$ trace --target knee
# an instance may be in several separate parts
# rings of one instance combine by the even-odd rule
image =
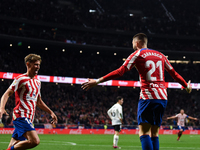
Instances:
[[[37,145],[41,144],[40,143],[40,139],[37,140]]]
[[[36,146],[40,144],[40,139],[36,139],[34,142],[34,143]]]
[[[117,131],[115,131],[115,135],[117,135],[118,137],[119,133],[118,131]]]
[[[38,139],[33,139],[35,140],[30,141],[31,145],[35,146],[34,147],[38,145],[39,145],[40,141],[39,137]]]

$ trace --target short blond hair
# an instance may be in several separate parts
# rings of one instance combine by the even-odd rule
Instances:
[[[41,56],[40,55],[34,54],[30,54],[28,55],[24,58],[25,64],[28,62],[30,63],[35,62],[39,60],[41,64],[41,61],[42,63]]]

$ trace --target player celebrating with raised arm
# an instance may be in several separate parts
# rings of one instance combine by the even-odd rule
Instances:
[[[41,87],[41,83],[35,76],[37,75],[40,68],[41,61],[41,57],[38,55],[34,54],[30,54],[25,57],[25,63],[27,68],[27,72],[26,73],[21,75],[16,78],[1,98],[0,113],[0,118],[1,120],[3,114],[7,114],[8,115],[5,110],[5,106],[9,97],[15,92],[15,98],[16,106],[13,111],[13,124],[15,125],[15,129],[12,136],[10,143],[7,150],[23,150],[32,148],[36,146],[40,143],[40,140],[34,128],[32,123],[34,119],[35,111],[37,106],[41,109],[50,114],[52,118],[52,122],[50,123],[57,123],[57,118],[56,116],[50,108],[42,101],[40,91]]]
[[[122,125],[123,119],[123,114],[122,110],[123,98],[120,96],[118,96],[117,99],[117,103],[112,106],[107,112],[107,113],[111,119],[112,121],[112,126],[114,127],[115,133],[113,139],[113,148],[119,148],[119,149],[121,148],[117,146],[119,138],[119,133],[121,129],[120,126]]]
[[[179,141],[182,134],[185,129],[185,124],[186,118],[193,119],[191,120],[196,120],[196,121],[199,119],[195,118],[194,118],[185,114],[183,109],[181,109],[179,114],[175,115],[176,116],[167,117],[167,119],[173,119],[178,118],[178,123],[177,124],[179,129],[177,141]]]
[[[161,124],[164,111],[167,105],[167,94],[165,85],[164,72],[165,69],[171,76],[185,88],[188,93],[190,93],[192,89],[190,85],[190,80],[187,85],[185,80],[177,73],[171,65],[166,57],[161,53],[155,50],[147,48],[147,36],[143,33],[137,33],[133,38],[132,42],[135,52],[130,55],[123,64],[120,68],[96,80],[89,79],[89,81],[82,84],[82,88],[86,90],[90,89],[90,88],[95,86],[100,83],[122,76],[125,72],[130,71],[134,66],[138,70],[140,77],[141,86],[140,99],[138,103],[138,111],[137,116],[139,128],[139,135],[142,147],[143,150],[159,150],[159,140],[158,138],[159,128]]]

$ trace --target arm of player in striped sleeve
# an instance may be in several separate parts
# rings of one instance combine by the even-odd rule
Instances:
[[[124,73],[130,70],[134,67],[135,60],[136,60],[140,53],[140,51],[135,51],[137,52],[132,53],[127,59],[121,67],[115,70],[100,78],[96,80],[90,79],[88,79],[89,81],[82,83],[81,89],[86,90],[86,91],[100,83],[110,80],[123,76]]]
[[[100,78],[98,80],[88,79],[88,81],[83,83],[81,87],[83,90],[87,90],[86,91],[100,83],[113,79],[120,77],[126,72],[128,71],[127,67],[123,65],[121,67],[115,70]]]
[[[190,84],[191,80],[190,82],[190,79],[188,83],[184,80],[182,76],[176,72],[166,57],[165,59],[165,68],[170,75],[171,77],[172,75],[172,78],[178,82],[185,88],[188,93],[190,93],[192,90],[192,88]]]

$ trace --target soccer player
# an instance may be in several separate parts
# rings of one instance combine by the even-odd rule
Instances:
[[[147,48],[147,36],[143,33],[137,33],[133,38],[132,42],[135,52],[130,55],[119,69],[117,69],[102,77],[96,80],[90,79],[86,82],[82,84],[82,89],[87,90],[93,87],[102,82],[117,78],[121,76],[126,72],[131,70],[135,66],[138,72],[139,72],[141,85],[140,99],[138,103],[138,109],[137,116],[139,128],[139,135],[142,147],[143,150],[159,150],[159,141],[158,137],[159,129],[162,121],[162,117],[167,104],[167,93],[165,85],[164,70],[165,70],[178,82],[185,88],[188,93],[190,93],[192,89],[190,85],[190,80],[187,85],[185,80],[177,73],[171,65],[166,57],[161,53],[155,50]]]
[[[35,76],[37,75],[40,68],[41,61],[41,57],[38,55],[34,54],[30,54],[25,57],[25,63],[27,68],[27,72],[26,73],[21,75],[16,78],[1,98],[0,113],[0,118],[1,120],[3,114],[4,114],[8,115],[6,111],[5,110],[5,106],[9,97],[15,92],[15,100],[16,106],[13,111],[13,123],[15,127],[12,137],[7,150],[23,150],[32,148],[36,146],[40,143],[40,140],[34,128],[32,123],[34,119],[35,111],[37,106],[41,109],[50,114],[52,118],[52,122],[50,123],[57,123],[57,117],[49,107],[42,101],[40,91],[41,87],[41,83]]]
[[[111,119],[112,121],[112,126],[114,127],[115,133],[113,139],[113,148],[117,148],[119,149],[121,148],[117,146],[119,138],[119,133],[121,129],[121,127],[123,120],[123,114],[122,110],[123,98],[120,96],[118,96],[117,99],[117,103],[112,106],[107,112],[107,113]]]
[[[178,118],[178,123],[177,124],[179,129],[177,141],[179,141],[182,134],[185,130],[185,122],[186,118],[193,119],[191,120],[196,120],[196,121],[199,119],[195,118],[194,118],[185,114],[183,109],[181,109],[179,114],[175,115],[176,116],[167,117],[167,119],[173,119]]]

